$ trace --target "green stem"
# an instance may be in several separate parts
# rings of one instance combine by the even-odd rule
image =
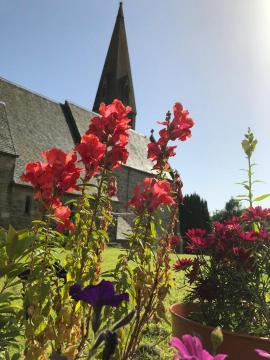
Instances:
[[[249,185],[248,186],[249,190],[248,191],[249,203],[250,209],[253,205],[252,200],[253,197],[252,192],[252,174],[251,159],[251,155],[248,155],[248,181]]]

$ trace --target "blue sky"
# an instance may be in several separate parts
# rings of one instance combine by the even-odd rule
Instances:
[[[210,211],[221,209],[229,198],[244,192],[236,183],[244,179],[244,173],[239,170],[247,165],[240,143],[249,125],[259,142],[254,156],[256,177],[266,182],[255,187],[255,195],[270,192],[270,100],[270,0],[135,0],[127,0],[123,3],[137,107],[137,131],[147,135],[153,127],[158,132],[157,120],[161,120],[167,110],[171,108],[175,101],[180,101],[190,112],[196,123],[192,138],[179,145],[178,152],[172,163],[182,174],[185,193],[196,192],[207,200]],[[0,76],[61,102],[67,99],[88,108],[92,107],[118,9],[118,0],[0,0],[0,25],[1,41]],[[270,206],[270,200],[265,200],[261,205]]]

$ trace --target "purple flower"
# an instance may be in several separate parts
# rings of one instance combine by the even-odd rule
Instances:
[[[267,352],[261,349],[255,349],[255,352],[260,356],[267,359],[270,359],[270,353]]]
[[[173,360],[223,360],[227,358],[227,355],[221,354],[216,355],[214,356],[210,355],[207,351],[203,349],[202,344],[199,338],[195,336],[188,335],[184,335],[181,340],[176,337],[173,337],[170,342],[170,345],[175,347],[178,351],[178,354],[175,355]]]
[[[98,285],[90,285],[83,288],[78,284],[75,284],[70,287],[69,293],[72,298],[76,300],[81,300],[91,305],[96,308],[101,307],[105,305],[109,305],[115,307],[119,306],[122,301],[128,301],[130,296],[126,293],[120,294],[115,294],[113,284],[109,281],[102,280]]]

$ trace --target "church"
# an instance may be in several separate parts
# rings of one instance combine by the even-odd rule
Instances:
[[[115,174],[118,180],[118,194],[114,201],[114,211],[116,223],[116,229],[112,240],[122,241],[132,218],[127,212],[125,205],[132,196],[133,188],[137,182],[152,174],[152,163],[147,157],[147,145],[150,139],[138,133],[135,128],[136,122],[136,107],[125,27],[122,3],[120,3],[116,20],[92,110],[88,110],[69,101],[59,103],[0,77],[0,226],[6,227],[10,224],[19,229],[29,226],[37,214],[37,205],[32,198],[32,190],[31,186],[22,182],[20,177],[27,162],[40,159],[40,152],[57,146],[66,152],[70,151],[80,140],[82,134],[88,129],[89,120],[96,115],[100,102],[111,103],[113,99],[118,98],[126,105],[130,105],[133,110],[131,114],[131,128],[129,132],[129,142],[128,146],[129,156],[127,163],[120,170],[116,170]]]

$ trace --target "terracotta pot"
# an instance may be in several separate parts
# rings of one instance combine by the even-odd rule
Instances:
[[[264,360],[256,354],[254,350],[256,347],[264,350],[270,352],[270,339],[251,336],[225,331],[223,331],[223,337],[224,337],[222,345],[218,349],[218,353],[228,354],[228,360]],[[211,354],[212,348],[210,337],[210,333],[214,328],[200,324],[200,323],[187,319],[188,314],[193,311],[198,310],[198,304],[175,304],[170,307],[170,311],[172,316],[172,335],[180,338],[185,334],[197,335],[201,338],[204,348],[208,350]]]

